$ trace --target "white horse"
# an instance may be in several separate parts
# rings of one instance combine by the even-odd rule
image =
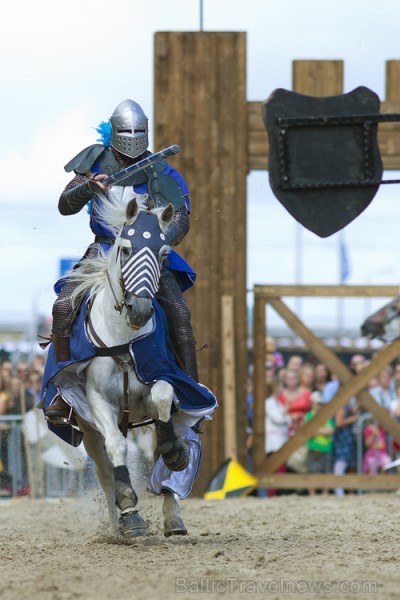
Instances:
[[[135,357],[129,352],[130,341],[144,338],[155,326],[153,299],[158,289],[162,265],[170,249],[165,242],[165,234],[174,216],[172,204],[163,209],[144,210],[133,197],[128,203],[113,203],[105,199],[103,218],[118,228],[125,221],[110,252],[95,259],[87,260],[70,275],[79,280],[74,299],[90,291],[90,311],[87,322],[87,333],[101,354],[92,360],[86,370],[86,398],[95,427],[80,415],[76,416],[86,450],[96,464],[98,478],[106,496],[111,525],[114,531],[130,538],[147,534],[146,523],[136,508],[137,497],[132,485],[127,466],[127,442],[119,427],[126,429],[127,423],[137,423],[147,419],[155,420],[158,456],[158,474],[152,476],[159,482],[187,471],[194,480],[198,466],[192,467],[193,433],[192,428],[202,415],[197,411],[185,416],[176,406],[176,398],[172,385],[163,379],[144,383],[136,373]],[[157,483],[153,487],[161,486],[157,491],[163,494],[164,535],[185,535],[187,531],[179,510],[178,498],[173,485]],[[156,348],[153,361],[158,361]],[[125,212],[121,220],[121,207]]]

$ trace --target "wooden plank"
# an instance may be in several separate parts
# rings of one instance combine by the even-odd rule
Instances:
[[[366,297],[381,297],[392,298],[397,297],[400,293],[400,287],[397,285],[371,286],[367,285],[270,285],[256,285],[254,288],[254,294],[267,300],[270,298],[286,296],[293,297]]]
[[[248,170],[264,170],[268,169],[268,162],[269,144],[267,132],[262,117],[262,102],[247,102],[247,114],[248,144],[247,150],[248,158]]]
[[[344,383],[350,378],[351,374],[347,368],[339,358],[308,328],[304,324],[289,308],[283,301],[277,298],[270,299],[270,304],[274,309],[286,322],[293,331],[304,340],[307,349],[319,359],[331,372],[335,373],[339,380]]]
[[[260,299],[255,297],[253,312],[253,362],[254,368],[253,381],[253,464],[255,469],[259,468],[265,460],[265,398],[266,394],[265,375],[265,364],[266,348],[265,344],[266,328],[266,316],[265,303]]]
[[[295,60],[292,64],[292,87],[294,91],[306,95],[322,97],[338,95],[343,93],[343,60]]]
[[[385,169],[400,169],[400,123],[396,122],[378,124],[378,143],[383,163]],[[396,64],[396,69],[393,68],[389,85],[387,85],[387,100],[381,103],[381,113],[389,113],[400,114],[400,105],[399,90],[396,88],[398,75],[397,71],[400,61],[388,61]],[[386,179],[390,178],[386,175]]]
[[[288,489],[333,489],[337,487],[350,490],[362,489],[367,490],[396,490],[400,489],[400,475],[396,474],[380,474],[376,475],[356,474],[335,475],[331,474],[301,474],[283,473],[268,475],[258,471],[255,476],[259,481],[258,487],[263,488]]]
[[[236,420],[236,396],[235,339],[234,310],[233,297],[229,295],[223,295],[221,299],[222,306],[221,310],[222,315],[221,326],[223,367],[223,393],[222,395],[224,407],[224,439],[225,457],[237,458]]]
[[[30,443],[27,429],[26,414],[26,391],[25,386],[21,380],[20,387],[20,399],[21,409],[22,423],[23,441],[26,458],[29,489],[29,495],[31,499],[35,499],[36,495],[36,488],[35,481],[31,447]]]
[[[385,96],[387,101],[392,102],[400,102],[400,60],[387,60],[386,63],[386,82],[385,87],[386,91]]]

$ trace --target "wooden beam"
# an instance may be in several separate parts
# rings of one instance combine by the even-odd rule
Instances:
[[[292,62],[292,87],[295,92],[305,95],[318,97],[339,95],[343,93],[343,66],[344,64],[342,60],[296,60]]]
[[[253,317],[253,349],[254,357],[253,362],[254,366],[253,381],[253,436],[254,441],[253,448],[253,465],[255,470],[265,462],[265,400],[266,393],[265,370],[266,346],[265,342],[266,330],[266,312],[264,300],[256,297],[254,302]]]
[[[386,63],[386,86],[385,84],[386,91],[385,96],[387,101],[392,102],[400,102],[400,60],[387,60]]]
[[[221,302],[222,325],[221,329],[222,341],[223,393],[222,395],[224,408],[224,439],[225,457],[237,458],[236,419],[236,394],[235,341],[234,310],[233,297],[229,295],[222,295]]]
[[[338,379],[342,382],[346,381],[350,378],[351,373],[339,358],[308,328],[304,324],[290,309],[280,298],[271,298],[269,303],[275,310],[286,322],[295,333],[303,339],[309,351],[313,353],[320,361],[326,365],[328,369],[337,375]]]
[[[247,148],[248,160],[248,170],[267,170],[268,168],[269,142],[267,132],[262,117],[262,102],[256,101],[258,102],[247,102],[247,110],[248,144]]]
[[[263,488],[286,489],[333,489],[337,487],[352,490],[360,489],[371,490],[396,490],[400,489],[400,475],[396,474],[380,474],[376,475],[356,474],[337,475],[329,474],[293,474],[289,473],[267,474],[258,471],[255,475],[259,482],[258,487]]]
[[[255,295],[262,297],[266,300],[272,297],[280,297],[284,296],[295,297],[380,297],[392,298],[400,295],[400,287],[397,285],[372,286],[368,285],[275,285],[270,284],[266,285],[255,285],[254,290]]]

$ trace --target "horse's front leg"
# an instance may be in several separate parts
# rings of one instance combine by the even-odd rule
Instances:
[[[187,467],[189,460],[189,449],[187,443],[183,440],[178,438],[175,433],[171,415],[171,411],[173,403],[174,393],[172,386],[167,382],[160,380],[153,385],[151,392],[151,396],[152,402],[157,410],[158,416],[156,423],[157,453],[161,455],[166,466],[173,471],[181,471]]]
[[[127,452],[127,443],[118,427],[118,417],[119,409],[116,405],[112,405],[107,401],[95,390],[91,390],[90,394],[88,394],[88,403],[96,426],[104,437],[106,450],[114,468],[115,498],[116,504],[119,509],[121,514],[120,523],[120,528],[123,535],[127,537],[134,537],[147,534],[147,529],[144,520],[135,508],[138,500],[132,485],[128,469],[126,464]]]
[[[106,497],[108,511],[110,524],[112,531],[116,536],[119,532],[118,523],[118,515],[115,503],[115,494],[114,473],[113,466],[107,453],[104,444],[104,439],[99,433],[90,428],[85,426],[79,418],[77,418],[80,429],[83,433],[83,442],[88,455],[94,462],[96,466],[96,471],[98,479]]]

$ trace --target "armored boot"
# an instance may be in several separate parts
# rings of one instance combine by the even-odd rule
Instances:
[[[68,425],[75,424],[75,420],[73,414],[72,409],[65,401],[59,391],[54,398],[52,402],[48,407],[44,409],[45,419],[56,425]]]
[[[196,355],[195,343],[189,340],[175,345],[175,349],[178,356],[181,367],[185,370],[185,372],[197,382],[198,382],[198,371]]]
[[[73,416],[71,407],[64,400],[60,392],[54,397],[54,398],[50,405],[44,410],[45,419],[56,425],[66,425],[71,424]],[[70,347],[70,338],[67,336],[60,336],[52,334],[52,338],[54,346],[56,359],[57,364],[61,362],[65,362],[71,360]]]

